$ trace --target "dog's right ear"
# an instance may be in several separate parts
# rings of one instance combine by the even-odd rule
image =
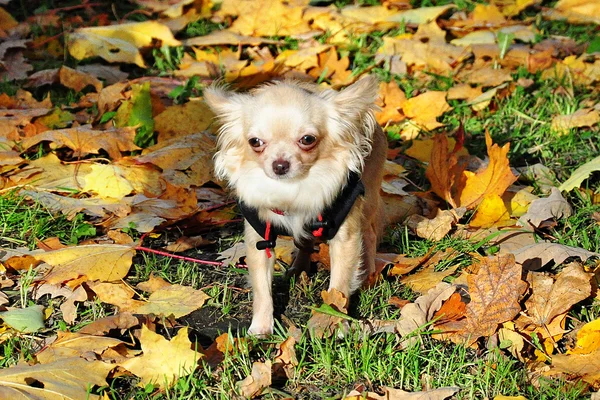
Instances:
[[[216,115],[220,119],[228,120],[235,119],[240,113],[243,105],[244,95],[242,95],[227,91],[218,85],[214,85],[203,90],[204,100]]]

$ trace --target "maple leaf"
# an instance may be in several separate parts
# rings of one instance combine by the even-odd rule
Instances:
[[[391,80],[389,83],[381,82],[379,86],[379,98],[377,102],[381,110],[376,112],[375,115],[378,123],[383,126],[402,121],[406,117],[398,110],[401,110],[403,105],[406,101],[406,97],[403,91],[399,87],[395,80]]]
[[[41,142],[48,141],[52,143],[51,148],[67,147],[73,150],[77,157],[83,157],[90,154],[99,154],[100,149],[105,150],[111,159],[116,160],[121,159],[121,152],[127,152],[141,149],[134,144],[135,128],[115,128],[102,131],[94,129],[88,125],[73,128],[47,131],[33,137],[24,140],[21,144],[24,149],[27,149],[37,145]]]
[[[154,118],[155,130],[158,134],[158,141],[164,141],[173,138],[191,135],[206,129],[212,124],[214,118],[214,114],[204,101],[196,100],[191,100],[185,104],[168,107]]]
[[[448,210],[437,210],[437,214],[434,218],[430,219],[417,214],[410,216],[405,223],[410,228],[420,237],[426,239],[434,241],[438,241],[448,234],[452,228],[464,214],[467,210],[463,208],[464,209]]]
[[[99,56],[110,62],[121,62],[134,63],[141,67],[146,66],[138,49],[145,46],[150,46],[154,40],[159,39],[164,45],[173,46],[180,46],[180,42],[174,38],[168,27],[156,21],[145,21],[141,22],[127,23],[107,26],[79,28],[67,36],[67,45],[69,52],[75,59],[80,60],[90,57]]]
[[[161,387],[170,386],[180,377],[189,375],[195,370],[200,354],[192,350],[192,344],[188,337],[188,327],[180,328],[176,336],[169,341],[160,335],[150,330],[145,324],[141,326],[140,343],[142,350],[142,355],[125,361],[119,364],[123,368],[131,372],[135,375],[141,378],[140,386],[151,384]]]
[[[52,268],[48,274],[42,280],[49,283],[59,283],[74,279],[84,275],[90,280],[113,281],[119,280],[125,277],[130,268],[135,251],[132,246],[120,245],[80,245],[73,247],[68,247],[63,249],[42,253],[32,254],[35,259],[43,261],[49,264]]]
[[[466,180],[463,186],[458,187],[458,192],[455,200],[460,199],[458,202],[460,206],[470,209],[477,207],[487,195],[502,195],[509,186],[517,180],[517,177],[512,173],[507,156],[510,146],[508,143],[502,147],[492,143],[490,135],[486,131],[486,143],[489,159],[489,165],[483,170],[474,174],[472,173],[462,173],[466,175]]]
[[[331,79],[332,87],[336,88],[350,84],[358,78],[358,75],[352,78],[352,71],[348,69],[350,62],[348,56],[339,59],[336,49],[332,47],[329,52],[325,52],[318,55],[318,66],[308,71],[309,75],[316,79]]]
[[[474,275],[469,275],[467,279],[471,301],[467,306],[467,311],[464,320],[438,326],[443,330],[448,331],[449,326],[455,332],[448,337],[457,343],[464,342],[468,345],[472,344],[480,337],[486,337],[492,335],[498,328],[500,324],[510,320],[522,310],[519,301],[521,294],[525,291],[527,284],[521,280],[521,267],[516,264],[512,254],[502,256],[483,258],[478,273]]]
[[[112,199],[121,200],[126,196],[134,192],[139,193],[144,193],[149,196],[159,196],[164,190],[164,184],[160,179],[161,173],[156,168],[149,164],[138,164],[130,163],[126,160],[118,164],[91,164],[89,173],[83,179],[84,184],[81,190],[85,192],[89,192],[97,194],[101,199]]]
[[[509,212],[502,198],[496,194],[490,194],[485,197],[477,209],[477,210],[473,217],[469,223],[470,227],[488,228],[492,226],[501,226],[514,225],[514,221],[511,223]]]

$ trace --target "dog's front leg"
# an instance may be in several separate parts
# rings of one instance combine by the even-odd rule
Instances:
[[[348,297],[355,290],[362,284],[361,268],[361,259],[363,248],[363,235],[361,225],[362,221],[363,199],[359,198],[356,202],[335,236],[330,242],[331,274],[329,289],[336,289]]]
[[[274,323],[273,314],[272,283],[273,269],[276,255],[272,254],[271,258],[267,257],[266,251],[256,249],[256,243],[262,239],[249,223],[245,221],[245,239],[247,250],[247,255],[246,259],[253,293],[253,315],[251,324],[248,333],[252,335],[260,336],[272,334]]]

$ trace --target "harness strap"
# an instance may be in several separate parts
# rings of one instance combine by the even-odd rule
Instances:
[[[349,176],[348,182],[336,197],[334,201],[319,215],[317,220],[305,227],[305,229],[312,231],[313,236],[329,240],[333,239],[349,213],[358,197],[365,195],[365,187],[358,173],[352,172]],[[238,204],[240,208],[242,215],[258,234],[265,239],[256,243],[257,249],[266,251],[269,259],[271,255],[270,249],[275,247],[277,236],[282,235],[290,236],[292,233],[286,230],[271,225],[271,221],[263,221],[259,218],[257,209],[248,206],[242,201],[238,199]],[[278,214],[284,215],[283,211],[277,210],[272,211]]]

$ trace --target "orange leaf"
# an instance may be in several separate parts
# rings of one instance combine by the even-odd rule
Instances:
[[[434,143],[431,152],[431,160],[426,172],[426,176],[429,180],[431,184],[431,190],[443,199],[447,201],[453,208],[457,207],[453,194],[453,189],[457,177],[462,172],[462,168],[458,165],[456,153],[448,151],[448,139],[444,134],[439,134],[434,137]]]
[[[507,156],[510,146],[508,143],[501,147],[496,144],[493,144],[490,135],[486,131],[486,142],[488,155],[490,160],[487,168],[475,174],[466,174],[466,181],[464,186],[457,188],[458,194],[455,199],[460,198],[459,205],[472,209],[478,206],[483,200],[485,196],[495,194],[501,196],[509,186],[517,180],[517,177],[512,173]]]

